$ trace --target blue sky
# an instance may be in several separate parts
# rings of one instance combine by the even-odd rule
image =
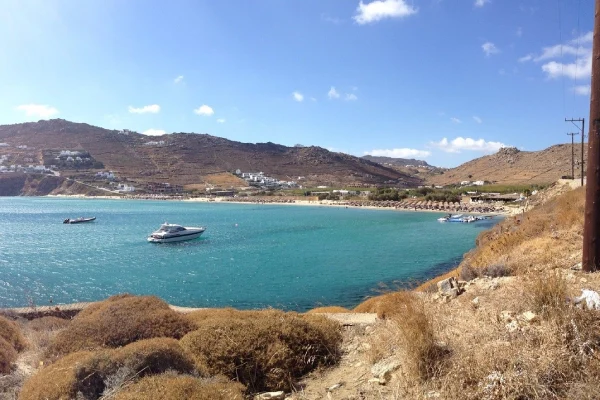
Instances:
[[[179,0],[171,2],[132,0],[3,0],[0,15],[0,124],[59,118],[117,129],[126,128],[149,134],[180,132],[208,133],[237,141],[313,145],[357,155],[372,154],[421,158],[439,166],[454,166],[507,145],[535,151],[569,139],[566,133],[577,129],[564,121],[564,117],[588,117],[593,0],[360,0]]]

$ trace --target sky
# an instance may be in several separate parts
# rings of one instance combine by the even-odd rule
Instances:
[[[129,129],[152,136],[177,132],[205,133],[243,142],[272,142],[287,145],[313,145],[358,156],[367,154],[425,159],[431,164],[450,168],[508,145],[524,150],[538,150],[571,140],[567,133],[579,130],[564,118],[589,118],[593,0],[177,0],[170,2],[138,0],[3,0],[0,14],[0,125],[57,118],[115,129]]]

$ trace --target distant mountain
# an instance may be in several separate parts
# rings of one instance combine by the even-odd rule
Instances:
[[[402,166],[410,165],[415,166],[426,167],[430,166],[426,161],[414,159],[396,158],[380,156],[365,155],[361,158],[384,165],[388,164],[396,166]]]
[[[428,184],[444,185],[459,183],[463,181],[488,181],[503,184],[518,184],[551,183],[562,177],[571,175],[571,144],[559,144],[540,151],[521,151],[516,148],[503,148],[494,154],[478,158],[446,171],[442,174],[426,178]],[[580,177],[581,144],[576,144],[574,149],[577,162],[575,169],[575,176]]]
[[[25,165],[45,163],[50,165],[55,156],[64,150],[89,153],[90,161],[87,165],[80,164],[78,173],[94,173],[93,169],[101,166],[132,182],[167,182],[181,185],[202,184],[208,175],[240,170],[244,172],[263,172],[268,176],[284,180],[297,180],[302,177],[302,185],[319,184],[341,185],[394,183],[403,186],[415,186],[422,183],[421,179],[410,174],[364,159],[341,153],[332,152],[316,146],[288,147],[272,143],[242,143],[206,134],[180,133],[151,137],[130,131],[109,130],[83,123],[75,123],[60,119],[0,126],[0,156],[6,155],[3,165],[19,164]]]

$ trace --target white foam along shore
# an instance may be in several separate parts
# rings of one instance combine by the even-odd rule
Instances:
[[[217,203],[251,205],[276,205],[299,206],[322,207],[329,207],[354,209],[382,210],[408,212],[423,212],[443,214],[455,213],[490,215],[514,215],[522,212],[522,207],[509,207],[504,211],[495,211],[481,212],[473,210],[465,211],[452,211],[423,209],[401,208],[386,206],[382,202],[379,206],[369,205],[357,205],[349,204],[344,200],[299,200],[295,199],[286,201],[267,201],[277,199],[257,199],[253,201],[239,201],[231,200],[227,197],[207,198],[193,198],[181,199],[165,197],[141,196],[126,196],[122,197],[114,196],[97,196],[75,195],[48,195],[44,197],[83,199],[135,200],[151,200],[174,201]]]

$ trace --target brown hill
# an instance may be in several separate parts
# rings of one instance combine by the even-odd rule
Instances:
[[[342,153],[335,153],[319,147],[288,147],[271,143],[241,143],[205,134],[176,133],[157,137],[150,137],[126,130],[122,131],[110,130],[82,123],[75,123],[59,119],[35,122],[0,126],[0,155],[5,154],[9,157],[3,164],[19,164],[26,165],[40,163],[50,151],[75,150],[88,152],[95,162],[103,164],[105,168],[114,171],[118,176],[134,182],[167,182],[181,185],[200,184],[205,182],[205,176],[239,169],[244,172],[261,172],[282,180],[296,180],[300,176],[306,177],[303,184],[317,183],[336,184],[379,184],[392,181],[404,186],[414,186],[420,184],[420,179],[370,161]]]
[[[562,177],[571,175],[571,144],[559,144],[540,151],[521,151],[515,148],[502,148],[495,154],[478,158],[446,171],[440,175],[435,175],[428,178],[428,184],[442,185],[455,184],[464,181],[488,181],[501,184],[520,184],[551,183]],[[580,160],[581,144],[575,144],[575,159]],[[575,177],[580,177],[580,167],[576,163],[575,170]]]

